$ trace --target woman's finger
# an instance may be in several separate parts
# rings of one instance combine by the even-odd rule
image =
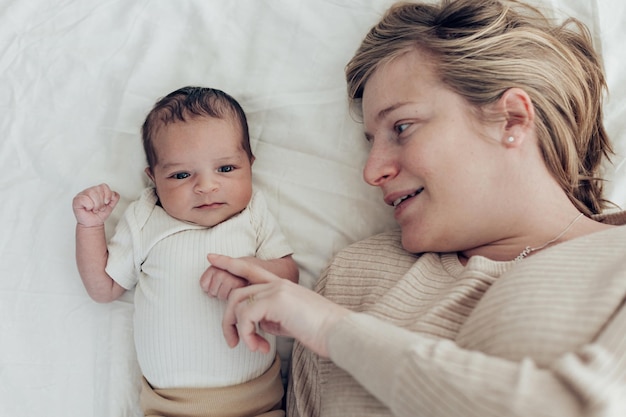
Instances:
[[[257,323],[263,320],[265,311],[255,298],[262,298],[261,293],[263,289],[263,285],[255,285],[231,291],[226,310],[224,314],[222,325],[223,333],[227,343],[231,347],[236,346],[240,340],[244,342],[251,351],[260,351],[266,353],[269,351],[270,345],[265,338],[257,333]]]
[[[259,289],[249,286],[230,292],[226,309],[225,310],[222,322],[223,333],[227,343],[230,347],[234,347],[239,343],[240,335],[245,329],[244,325],[239,322],[240,318],[238,316],[241,312],[238,308],[240,304],[246,300],[248,300],[251,295],[256,293]],[[242,319],[241,322],[246,321]]]
[[[216,267],[227,271],[234,275],[246,279],[250,284],[254,284],[271,282],[280,278],[272,273],[253,263],[240,258],[234,258],[223,255],[213,254],[209,254],[207,257],[211,264]]]

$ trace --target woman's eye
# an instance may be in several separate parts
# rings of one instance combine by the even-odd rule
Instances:
[[[172,178],[177,179],[184,179],[189,177],[190,175],[189,173],[183,172],[181,173],[177,173],[173,175],[172,174]]]
[[[225,173],[233,171],[236,168],[232,165],[227,165],[218,168],[218,172]]]

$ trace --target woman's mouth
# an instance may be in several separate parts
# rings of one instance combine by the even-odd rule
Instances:
[[[421,188],[410,194],[401,197],[393,201],[391,205],[395,208],[397,207],[403,202],[411,198],[416,196],[421,193],[424,189],[422,186]]]

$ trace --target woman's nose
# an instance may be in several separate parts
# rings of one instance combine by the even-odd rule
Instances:
[[[397,162],[388,146],[384,144],[378,144],[374,141],[363,170],[363,179],[369,184],[373,186],[380,186],[396,176],[398,172]]]

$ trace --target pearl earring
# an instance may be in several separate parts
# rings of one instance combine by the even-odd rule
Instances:
[[[510,136],[506,139],[507,143],[513,143],[515,140],[514,136]]]

